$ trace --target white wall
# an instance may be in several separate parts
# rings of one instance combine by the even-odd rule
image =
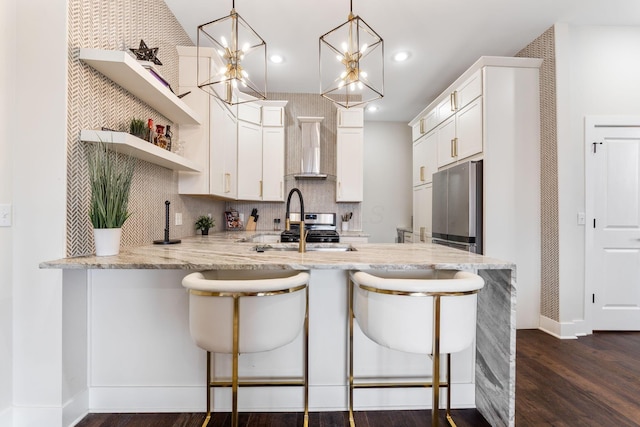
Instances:
[[[584,115],[640,115],[640,48],[640,27],[570,26],[562,24],[556,26],[558,111],[559,220],[560,228],[560,321],[573,327],[580,334],[584,317],[585,255],[584,226],[577,224],[576,213],[585,211],[584,156]]]
[[[16,89],[16,100],[11,106],[18,116],[8,124],[18,130],[11,141],[13,174],[13,204],[14,208],[12,288],[13,310],[13,427],[44,425],[55,427],[60,425],[63,400],[62,383],[62,272],[58,270],[39,270],[39,262],[65,257],[66,191],[66,161],[67,29],[67,0],[32,0],[27,2],[15,0],[16,53],[9,61],[15,61],[16,73],[12,86]]]
[[[412,154],[411,131],[405,122],[378,122],[366,121],[364,129],[364,199],[362,206],[363,230],[370,234],[369,243],[394,243],[397,236],[396,231],[397,226],[410,226],[412,211]]]
[[[0,3],[0,95],[0,152],[0,204],[12,203],[12,180],[11,167],[12,153],[11,148],[15,133],[14,128],[11,124],[15,122],[15,111],[12,107],[15,101],[15,63],[8,58],[15,58],[15,36],[16,32],[15,17],[16,0],[7,0]],[[11,425],[11,409],[13,388],[12,373],[13,360],[12,355],[13,348],[12,341],[12,232],[12,228],[0,227],[0,426]]]

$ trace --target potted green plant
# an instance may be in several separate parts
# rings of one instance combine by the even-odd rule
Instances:
[[[102,142],[88,146],[87,156],[90,187],[91,191],[89,211],[89,217],[94,229],[94,241],[96,249],[96,255],[100,256],[117,254],[119,249],[122,225],[131,214],[128,209],[128,202],[135,164],[135,160],[127,156],[118,156]]]
[[[205,215],[203,215],[198,217],[195,223],[196,230],[201,230],[202,235],[208,235],[208,233],[209,229],[215,226],[215,220],[211,218],[212,217]]]
[[[141,139],[146,140],[148,139],[147,135],[148,131],[148,125],[144,120],[136,118],[132,118],[130,122],[130,128],[129,133]]]

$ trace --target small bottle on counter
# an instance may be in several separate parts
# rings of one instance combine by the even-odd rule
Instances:
[[[165,137],[166,143],[166,150],[171,151],[172,151],[172,137],[173,133],[170,129],[170,125],[167,124],[166,127]]]
[[[164,149],[166,148],[167,143],[164,132],[164,126],[162,125],[156,125],[156,136],[154,141],[157,146]]]
[[[273,230],[276,231],[280,231],[281,229],[281,222],[280,218],[275,218],[274,221],[274,225]]]
[[[153,144],[155,143],[154,140],[156,136],[153,124],[153,119],[149,118],[148,121],[148,141]]]

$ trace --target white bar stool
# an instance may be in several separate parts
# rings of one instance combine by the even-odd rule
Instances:
[[[211,387],[232,387],[232,426],[238,426],[238,408],[237,391],[240,386],[258,387],[263,386],[304,386],[304,426],[308,425],[308,293],[309,273],[283,270],[225,270],[197,272],[187,275],[181,283],[189,292],[189,316],[190,332],[196,344],[207,351],[207,412],[203,427],[209,423],[211,416]],[[303,346],[303,378],[278,378],[267,381],[241,381],[238,377],[238,354],[268,351],[290,344],[298,335],[302,329],[304,333]],[[231,381],[223,381],[212,378],[211,353],[221,353],[232,354],[232,372]]]
[[[466,349],[472,344],[475,336],[477,293],[484,285],[484,281],[480,276],[468,272],[454,271],[411,270],[405,271],[350,272],[349,297],[349,418],[351,427],[355,426],[353,415],[353,388],[428,387],[433,388],[432,417],[432,426],[437,427],[439,423],[439,387],[447,387],[447,399],[446,418],[451,426],[456,426],[450,414],[450,354]],[[391,349],[412,353],[424,354],[432,357],[432,381],[394,383],[384,382],[357,382],[354,377],[353,358],[353,337],[354,317],[365,336],[378,344]],[[447,381],[440,380],[440,354],[447,354]]]

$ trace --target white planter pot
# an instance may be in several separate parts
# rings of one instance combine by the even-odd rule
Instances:
[[[94,229],[94,240],[96,251],[96,256],[104,256],[117,255],[119,252],[122,228],[111,228],[109,229]]]

